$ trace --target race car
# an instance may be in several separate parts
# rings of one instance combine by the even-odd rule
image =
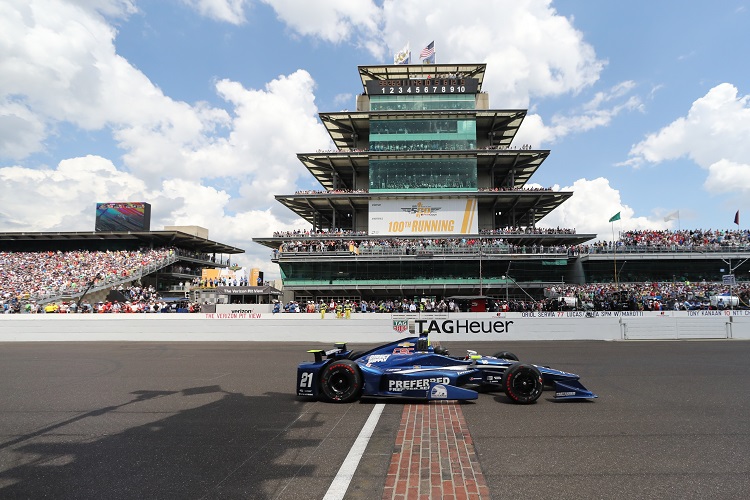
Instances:
[[[297,372],[297,395],[337,403],[348,403],[356,401],[361,397],[398,397],[431,400],[476,400],[479,392],[503,391],[511,401],[521,404],[534,403],[541,395],[545,386],[554,389],[555,399],[562,400],[594,399],[598,397],[580,383],[578,375],[547,367],[520,362],[514,354],[503,350],[488,357],[471,350],[464,356],[453,356],[441,346],[433,346],[425,334],[388,343],[365,352],[349,351],[345,343],[338,343],[330,350],[313,349],[314,361],[299,364]]]

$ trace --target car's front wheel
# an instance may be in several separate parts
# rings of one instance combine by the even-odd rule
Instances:
[[[533,403],[541,396],[544,387],[543,380],[541,373],[535,366],[528,364],[517,363],[510,366],[503,375],[502,382],[503,389],[508,397],[514,402],[522,404],[529,404]]]
[[[349,403],[358,400],[362,392],[363,384],[363,380],[359,368],[355,362],[345,359],[332,362],[323,369],[321,376],[321,391],[327,401],[338,403]]]

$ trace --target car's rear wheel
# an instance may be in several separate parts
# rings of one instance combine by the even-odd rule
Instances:
[[[507,351],[501,351],[494,354],[493,353],[493,357],[497,358],[504,359],[511,361],[519,361],[519,359],[514,353]]]
[[[335,361],[326,366],[322,371],[321,378],[321,391],[327,401],[338,403],[349,403],[358,400],[361,395],[363,386],[363,382],[361,373],[357,364],[349,360],[344,359]]]
[[[533,403],[541,396],[544,387],[543,380],[541,373],[535,366],[528,364],[517,363],[510,366],[503,375],[502,382],[503,389],[508,397],[514,402],[522,404],[529,404]]]

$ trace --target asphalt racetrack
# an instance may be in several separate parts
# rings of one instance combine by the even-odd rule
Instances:
[[[294,396],[296,365],[312,356],[304,351],[322,344],[276,343],[10,343],[0,344],[0,498],[194,499],[207,498],[307,499],[324,497],[377,401],[338,405],[301,400]],[[555,402],[547,391],[535,405],[513,405],[503,394],[481,394],[476,402],[460,404],[477,454],[479,465],[493,498],[750,498],[750,341],[724,341],[624,342],[567,342],[446,343],[454,355],[473,348],[486,355],[502,349],[513,351],[523,360],[580,374],[583,383],[600,396],[596,401]],[[346,498],[382,498],[386,477],[405,403],[388,401],[346,491]]]

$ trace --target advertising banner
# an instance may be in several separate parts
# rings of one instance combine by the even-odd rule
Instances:
[[[477,203],[476,198],[463,199],[425,199],[395,199],[369,200],[369,224],[368,231],[370,235],[431,235],[436,234],[445,235],[478,234],[477,209]]]

